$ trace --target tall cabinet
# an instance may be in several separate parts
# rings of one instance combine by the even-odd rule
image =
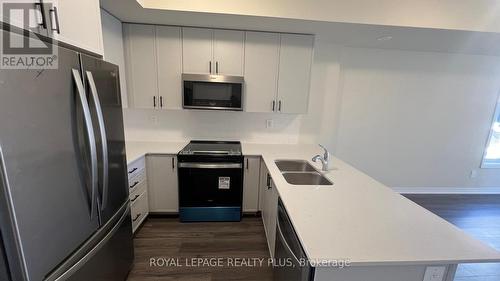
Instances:
[[[244,32],[232,30],[219,30],[199,28],[185,28],[182,28],[182,42],[183,50],[182,54],[183,60],[183,72],[186,73],[243,76],[244,44]]]

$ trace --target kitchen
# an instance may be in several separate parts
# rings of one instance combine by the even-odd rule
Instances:
[[[408,18],[384,17],[381,8],[370,5],[370,12],[350,14],[346,1],[322,2],[323,11],[345,11],[326,14],[320,9],[298,2],[286,7],[224,1],[210,7],[196,1],[102,1],[65,2],[27,1],[38,22],[34,27],[12,12],[4,29],[21,35],[27,26],[45,42],[57,43],[58,69],[1,68],[2,93],[24,93],[2,99],[1,114],[2,201],[7,202],[1,220],[5,270],[0,270],[13,280],[166,280],[179,277],[188,280],[411,280],[496,280],[500,273],[493,271],[487,276],[466,276],[467,272],[482,271],[470,263],[498,268],[500,254],[490,232],[471,233],[410,201],[415,194],[474,197],[481,193],[494,200],[500,178],[496,167],[494,121],[499,115],[498,100],[500,72],[494,16],[488,24],[451,12],[435,21],[419,19],[411,9],[400,9]],[[41,224],[44,216],[68,224],[55,232],[53,224]],[[49,181],[64,169],[67,173],[56,185]],[[86,206],[59,212],[67,202]],[[89,226],[73,222],[76,215],[82,221],[90,215]],[[33,192],[34,183],[52,192]],[[67,190],[72,181],[81,182],[75,191]],[[263,265],[250,266],[250,261],[263,260]],[[44,262],[40,262],[40,253],[49,253]],[[413,3],[418,10],[432,7]],[[480,10],[475,18],[488,18]],[[86,19],[84,25],[72,19]]]

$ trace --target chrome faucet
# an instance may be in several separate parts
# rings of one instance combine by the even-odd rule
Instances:
[[[312,158],[313,163],[314,162],[321,161],[322,165],[322,170],[324,171],[328,171],[328,166],[330,158],[330,154],[326,148],[323,145],[319,144],[319,145],[324,151],[324,153],[323,158],[321,155],[317,155]]]

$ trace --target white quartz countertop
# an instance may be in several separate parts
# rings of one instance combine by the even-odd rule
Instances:
[[[320,170],[320,165],[310,161],[311,157],[323,151],[314,145],[292,145],[248,144],[242,143],[243,155],[253,155],[262,157],[272,177],[280,197],[283,202],[298,236],[309,259],[318,262],[348,259],[353,266],[426,264],[448,264],[482,262],[500,262],[500,252],[473,238],[456,227],[397,193],[358,170],[333,156],[333,169],[323,174],[333,182],[334,186],[295,186],[287,183],[273,161],[280,159],[305,159]],[[159,143],[127,142],[127,158],[129,163],[146,154],[175,154],[188,143]]]

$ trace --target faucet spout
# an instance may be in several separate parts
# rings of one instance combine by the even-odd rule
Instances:
[[[312,159],[313,163],[314,162],[320,161],[322,164],[322,171],[328,171],[329,162],[330,158],[330,154],[326,148],[323,145],[319,144],[320,147],[323,148],[324,152],[324,154],[323,156],[319,155],[314,156]]]

